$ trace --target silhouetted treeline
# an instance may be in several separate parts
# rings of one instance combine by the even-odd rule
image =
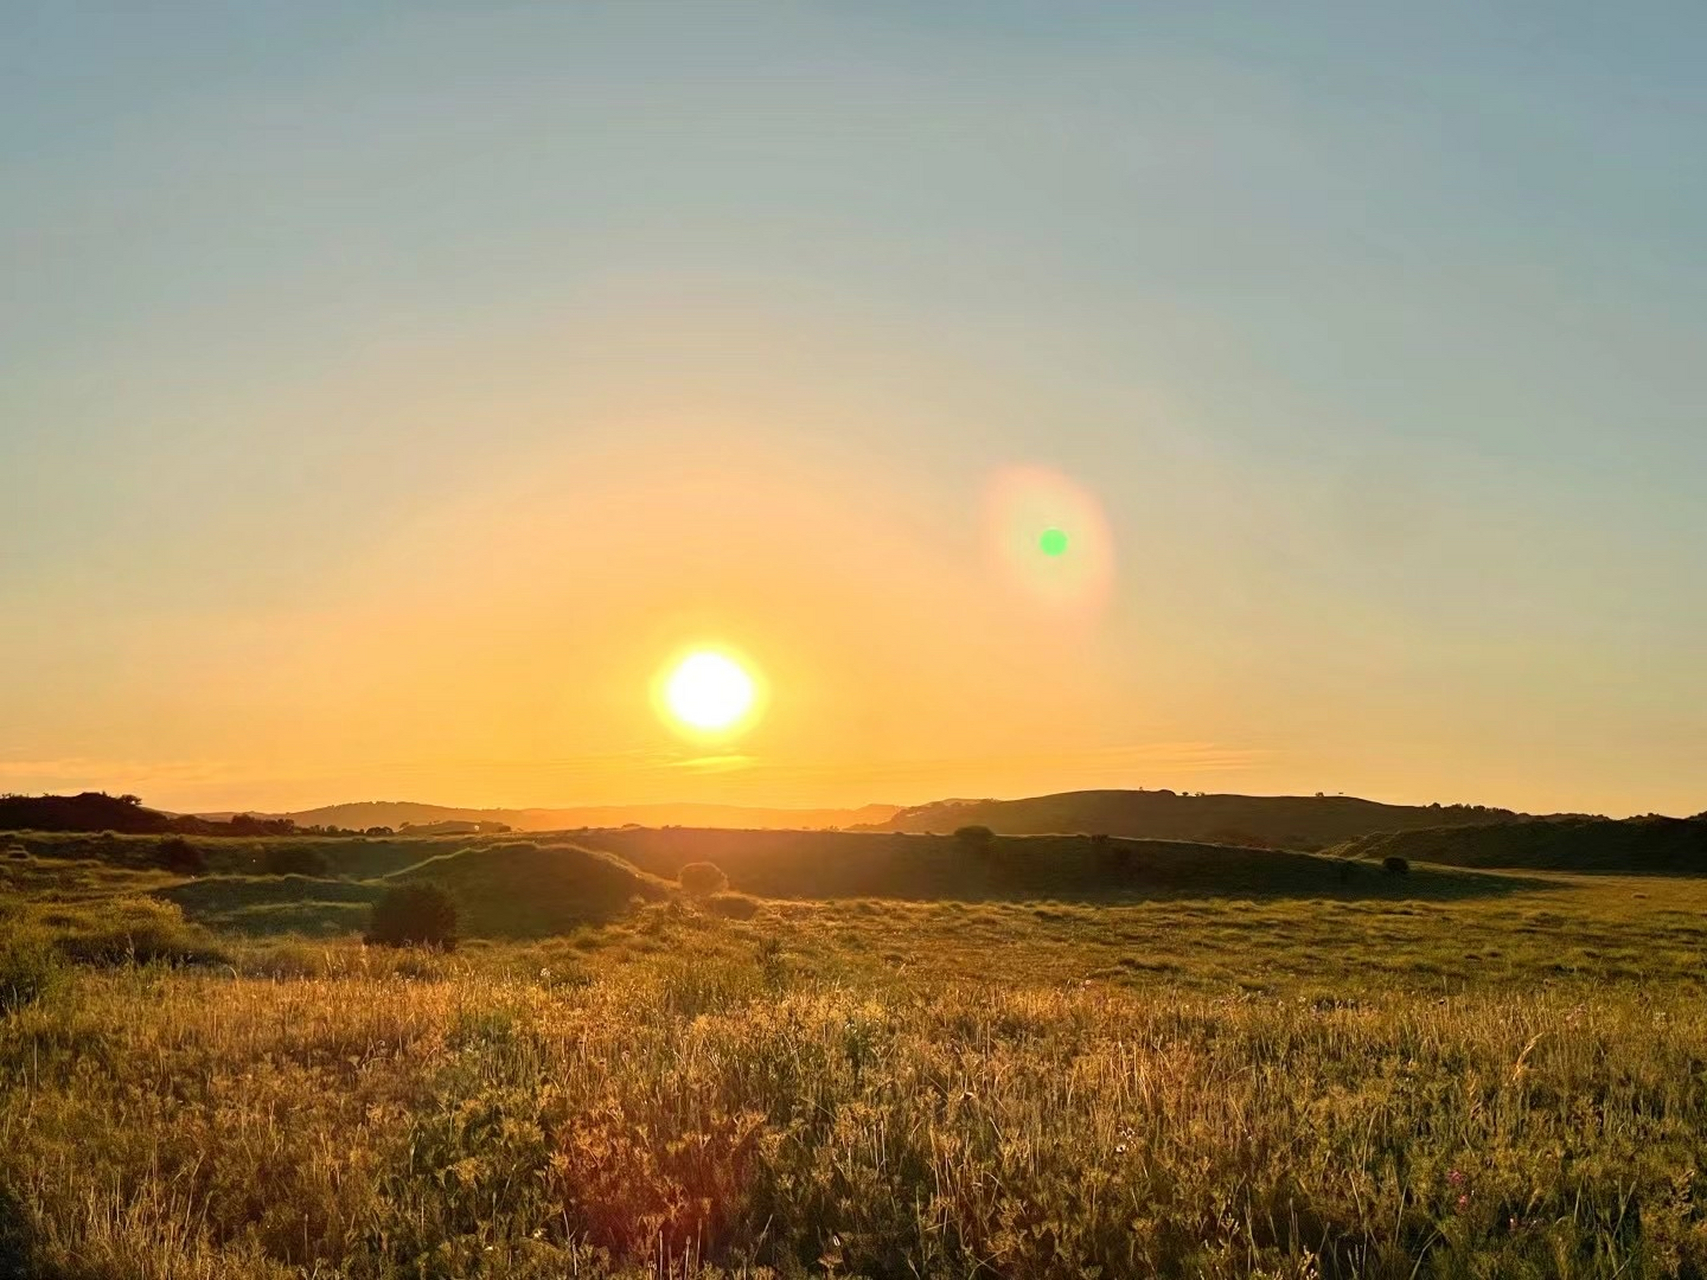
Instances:
[[[370,829],[366,834],[333,827],[300,827],[290,818],[265,818],[239,812],[225,822],[188,815],[173,815],[145,807],[137,796],[91,791],[72,795],[0,795],[0,830],[28,830],[48,832],[91,832],[110,831],[122,834],[167,834],[251,837],[301,834],[320,835],[392,834],[388,829]]]

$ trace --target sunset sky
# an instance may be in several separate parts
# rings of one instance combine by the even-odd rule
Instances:
[[[823,806],[1110,786],[1360,795],[1622,813],[1707,810],[1707,11],[1699,4],[904,4],[66,3],[6,7],[0,84],[0,792],[108,788],[169,808],[287,808],[378,797],[493,806],[700,800]],[[701,644],[738,654],[764,686],[763,714],[724,741],[683,733],[654,707],[653,686],[672,658]],[[1046,558],[1035,539],[1059,523],[1072,541]]]

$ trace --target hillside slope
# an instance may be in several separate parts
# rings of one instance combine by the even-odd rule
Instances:
[[[785,832],[671,828],[592,831],[580,838],[666,880],[673,880],[683,865],[701,860],[716,863],[739,891],[776,898],[1028,899],[1097,900],[1138,897],[1197,896],[1460,896],[1503,891],[1507,884],[1481,873],[1421,869],[1409,876],[1388,875],[1378,866],[1300,852],[1175,842],[1068,836],[1001,837],[980,848],[950,837],[854,832]]]
[[[1603,818],[1553,818],[1454,828],[1437,828],[1370,835],[1339,846],[1332,852],[1376,860],[1393,854],[1414,860],[1454,866],[1635,874],[1707,874],[1707,817],[1688,819],[1645,817],[1617,821]]]
[[[1204,841],[1248,846],[1315,850],[1375,832],[1517,820],[1525,815],[1477,806],[1400,806],[1341,796],[1311,797],[1177,794],[1171,791],[1089,790],[1012,800],[948,800],[901,810],[885,822],[860,828],[864,830],[949,833],[964,825],[984,825],[1001,834],[1099,833],[1145,839]]]
[[[511,937],[536,937],[562,932],[579,924],[605,921],[625,912],[634,899],[657,901],[674,893],[673,887],[609,853],[567,844],[540,845],[520,842],[479,845],[434,857],[386,876],[380,884],[431,882],[444,888],[457,903],[461,930],[466,934]]]

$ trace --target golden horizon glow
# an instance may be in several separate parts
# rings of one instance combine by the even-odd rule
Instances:
[[[759,686],[742,661],[716,648],[695,648],[668,666],[659,697],[662,709],[677,726],[698,735],[725,737],[740,731],[756,716]]]

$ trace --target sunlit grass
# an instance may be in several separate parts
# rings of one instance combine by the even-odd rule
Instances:
[[[536,943],[470,942],[453,955],[365,948],[350,940],[220,939],[215,959],[195,926],[130,905],[12,902],[8,919],[66,947],[66,980],[0,1020],[0,1210],[35,1274],[72,1276],[552,1276],[635,1271],[1044,1276],[1688,1276],[1707,1266],[1707,1208],[1697,1185],[1707,1150],[1707,1007],[1701,1000],[1707,885],[1651,880],[1564,881],[1526,895],[1452,902],[1175,902],[1109,907],[1054,903],[757,902],[730,916],[672,901]],[[184,944],[150,964],[69,938],[109,935],[126,921]]]

